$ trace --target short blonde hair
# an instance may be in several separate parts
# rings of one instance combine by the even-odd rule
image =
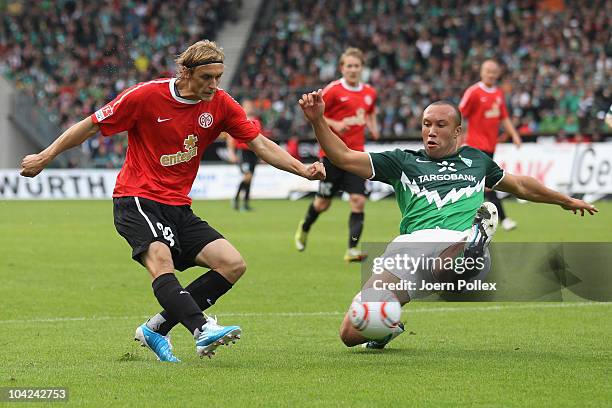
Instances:
[[[365,63],[365,58],[363,53],[359,48],[353,47],[348,47],[340,57],[339,64],[341,67],[344,63],[344,59],[349,56],[354,57],[360,60],[363,66]]]
[[[218,62],[219,63],[223,63],[224,59],[224,51],[214,41],[206,40],[201,40],[191,45],[176,58],[175,62],[177,65],[177,77],[181,78],[186,71],[199,65]]]

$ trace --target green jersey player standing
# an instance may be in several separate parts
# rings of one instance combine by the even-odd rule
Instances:
[[[387,183],[393,186],[401,213],[400,234],[393,242],[437,243],[428,246],[429,256],[440,256],[444,252],[460,246],[462,253],[483,253],[497,226],[497,208],[492,204],[484,201],[484,187],[491,188],[513,194],[519,198],[535,202],[554,204],[582,215],[587,212],[591,215],[598,211],[593,205],[547,188],[532,177],[507,174],[485,154],[471,147],[457,147],[457,138],[462,134],[461,115],[457,107],[446,101],[434,102],[424,110],[422,120],[422,137],[424,149],[419,151],[399,150],[376,153],[368,153],[351,150],[332,133],[323,117],[324,107],[321,90],[302,95],[299,103],[306,117],[313,127],[316,137],[332,163],[338,167],[362,177]],[[398,326],[395,333],[384,341],[368,341],[351,324],[346,314],[340,329],[341,340],[349,347],[368,342],[367,347],[382,348],[392,339],[403,332],[403,325]],[[386,270],[377,279],[392,283],[401,282],[402,274],[392,269]],[[410,291],[403,290],[394,292],[403,305],[411,299]],[[372,286],[369,280],[362,289]],[[438,277],[433,270],[433,281]]]

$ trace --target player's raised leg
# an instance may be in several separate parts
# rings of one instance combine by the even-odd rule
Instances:
[[[516,221],[506,216],[503,206],[502,202],[499,198],[497,194],[494,190],[490,190],[485,192],[485,199],[493,204],[497,207],[498,211],[498,217],[502,227],[504,230],[509,231],[515,229],[517,225]]]
[[[498,209],[492,202],[483,202],[481,206],[478,210],[467,239],[464,254],[465,257],[480,257],[484,256],[484,251],[491,241],[496,231],[499,222]]]
[[[442,251],[438,257],[441,259],[449,259],[464,258],[463,267],[461,268],[450,269],[442,267],[443,263],[438,267],[434,267],[431,272],[433,277],[436,282],[448,282],[455,283],[460,280],[482,279],[488,274],[490,267],[490,257],[487,249],[494,235],[498,225],[498,215],[496,206],[492,203],[488,202],[484,202],[478,210],[471,227],[466,236],[465,240],[451,245]],[[472,258],[473,262],[465,262],[465,260]],[[472,265],[470,268],[466,265]]]

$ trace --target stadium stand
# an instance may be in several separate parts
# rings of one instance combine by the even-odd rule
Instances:
[[[174,58],[183,46],[204,38],[214,39],[219,29],[226,21],[235,19],[238,2],[229,0],[192,0],[104,1],[68,0],[50,1],[45,0],[34,2],[0,2],[1,15],[0,20],[0,72],[13,82],[17,88],[33,98],[37,104],[50,112],[50,119],[64,129],[113,98],[123,89],[141,81],[157,77],[174,75]],[[126,138],[92,138],[83,145],[91,157],[91,165],[98,167],[120,167],[124,158]]]
[[[497,58],[506,68],[503,84],[515,124],[525,134],[557,134],[561,129],[568,134],[601,132],[603,115],[611,102],[612,44],[610,34],[612,3],[604,0],[591,2],[573,1],[515,1],[511,2],[451,1],[364,1],[342,0],[327,2],[316,0],[280,0],[267,3],[245,53],[241,70],[235,79],[235,85],[243,89],[243,94],[258,98],[263,117],[270,128],[275,128],[279,139],[308,133],[294,102],[302,91],[321,87],[338,76],[337,58],[347,45],[360,47],[366,52],[368,69],[364,79],[378,89],[383,137],[403,137],[419,128],[418,115],[431,100],[444,99],[458,102],[464,90],[478,79],[478,66],[485,58]]]
[[[478,79],[478,65],[486,58],[498,58],[507,70],[502,82],[516,127],[525,135],[546,134],[559,135],[573,141],[597,139],[604,128],[602,119],[612,100],[612,51],[611,28],[612,2],[604,0],[585,2],[577,0],[535,2],[523,0],[509,2],[389,0],[360,1],[280,0],[263,3],[230,90],[238,98],[255,98],[264,125],[276,140],[311,138],[310,131],[295,103],[301,92],[321,87],[338,76],[337,57],[347,45],[363,48],[368,61],[364,79],[377,89],[383,138],[415,137],[419,119],[418,114],[432,100],[445,99],[457,102],[466,87]],[[182,46],[202,38],[214,38],[224,22],[235,19],[239,1],[224,0],[126,1],[45,0],[37,2],[0,1],[0,72],[50,113],[52,121],[65,128],[114,97],[120,90],[139,81],[173,74],[173,58]],[[94,138],[84,145],[94,167],[116,167],[122,164],[126,140]]]

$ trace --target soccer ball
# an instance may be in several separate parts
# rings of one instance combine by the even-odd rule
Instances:
[[[394,331],[400,322],[401,314],[401,306],[396,296],[391,291],[383,291],[371,289],[367,289],[354,299],[349,310],[349,319],[353,327],[359,331],[366,338],[372,340],[382,340]]]

